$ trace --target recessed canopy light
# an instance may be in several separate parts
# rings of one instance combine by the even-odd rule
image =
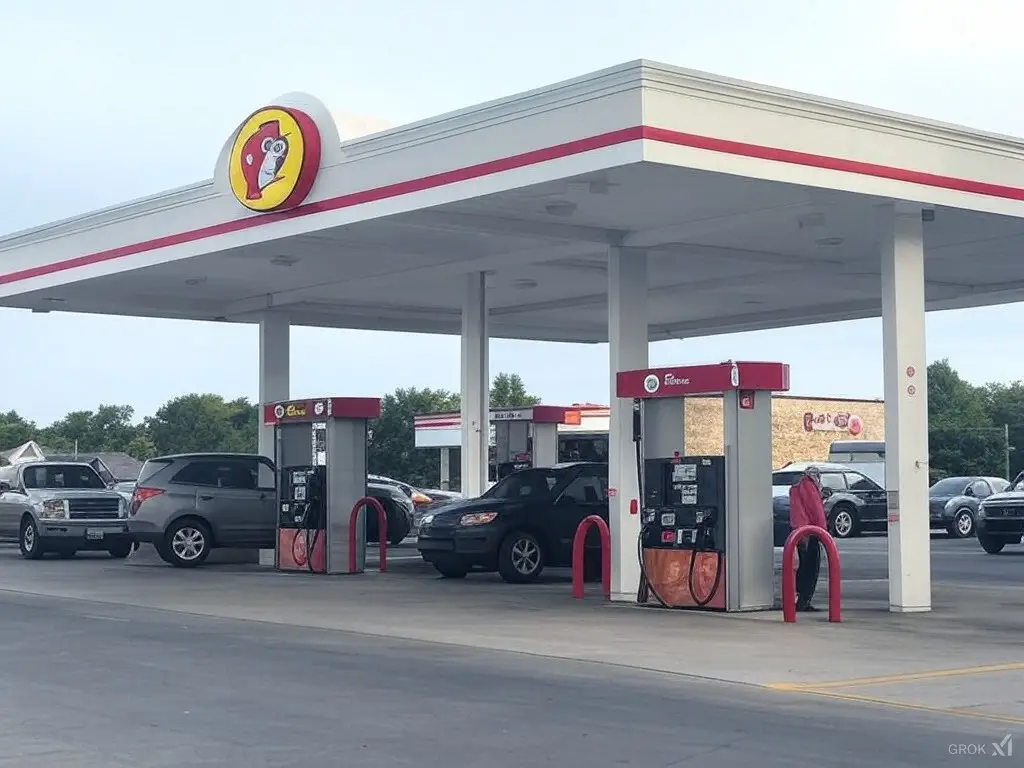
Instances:
[[[571,202],[558,201],[547,204],[543,210],[550,215],[564,217],[570,216],[576,211],[576,205]]]
[[[207,278],[205,277],[200,277],[196,278],[185,279],[185,284],[189,286],[195,286],[200,285],[206,282]]]
[[[538,284],[537,280],[527,279],[518,279],[513,282],[513,286],[518,289],[529,289],[536,288]]]
[[[50,303],[62,303],[65,301],[63,298],[53,297],[47,297],[43,300]]]
[[[829,237],[816,240],[816,244],[820,246],[831,247],[839,246],[844,242],[844,238],[834,237]]]
[[[296,257],[284,255],[280,255],[274,257],[270,260],[271,264],[278,266],[291,266],[298,263],[299,259]]]

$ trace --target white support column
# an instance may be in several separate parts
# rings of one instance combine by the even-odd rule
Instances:
[[[486,489],[488,474],[489,420],[489,350],[485,274],[479,272],[467,275],[462,313],[461,356],[461,419],[462,429],[461,452],[461,478],[463,495],[468,498],[478,496]]]
[[[644,252],[614,247],[609,251],[608,323],[610,382],[609,487],[615,490],[615,496],[610,498],[610,524],[612,556],[612,600],[635,601],[640,575],[636,552],[641,519],[637,515],[630,515],[630,501],[639,497],[633,430],[632,400],[615,398],[617,372],[648,368],[647,256]]]
[[[440,474],[439,481],[441,490],[450,490],[450,471],[451,449],[447,447],[440,448]]]
[[[258,452],[262,455],[276,460],[274,440],[275,436],[274,428],[263,425],[262,404],[288,399],[290,395],[290,325],[288,316],[282,313],[266,312],[259,322],[259,394],[260,406],[259,419]],[[274,549],[259,551],[259,564],[274,566]]]
[[[924,255],[922,214],[920,205],[899,203],[883,208],[881,246],[886,461],[885,470],[888,497],[888,549],[890,610],[896,612],[921,612],[930,610],[931,604],[927,382],[926,368]]]

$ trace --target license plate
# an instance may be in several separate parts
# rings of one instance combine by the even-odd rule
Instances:
[[[86,538],[89,540],[101,540],[104,538],[106,531],[103,529],[86,529]]]

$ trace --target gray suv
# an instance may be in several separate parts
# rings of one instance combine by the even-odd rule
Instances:
[[[133,542],[126,529],[127,502],[120,494],[110,488],[88,463],[68,462],[30,461],[0,468],[0,538],[17,539],[24,558],[34,560],[51,551],[69,559],[79,550],[107,551],[112,557],[125,558],[130,554]]]
[[[273,462],[266,457],[250,454],[217,453],[176,455],[151,459],[142,467],[129,507],[128,530],[136,541],[153,544],[163,560],[177,567],[194,567],[203,563],[213,548],[274,548],[276,528],[276,474]],[[378,499],[386,507],[388,543],[400,543],[411,531],[414,505],[399,489],[368,482],[368,494]],[[367,515],[367,541],[376,541],[378,524],[374,515]]]

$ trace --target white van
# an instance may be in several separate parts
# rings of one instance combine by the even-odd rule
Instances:
[[[830,447],[828,462],[846,465],[862,473],[879,484],[883,488],[885,488],[885,443],[880,441],[849,440],[833,442]]]

